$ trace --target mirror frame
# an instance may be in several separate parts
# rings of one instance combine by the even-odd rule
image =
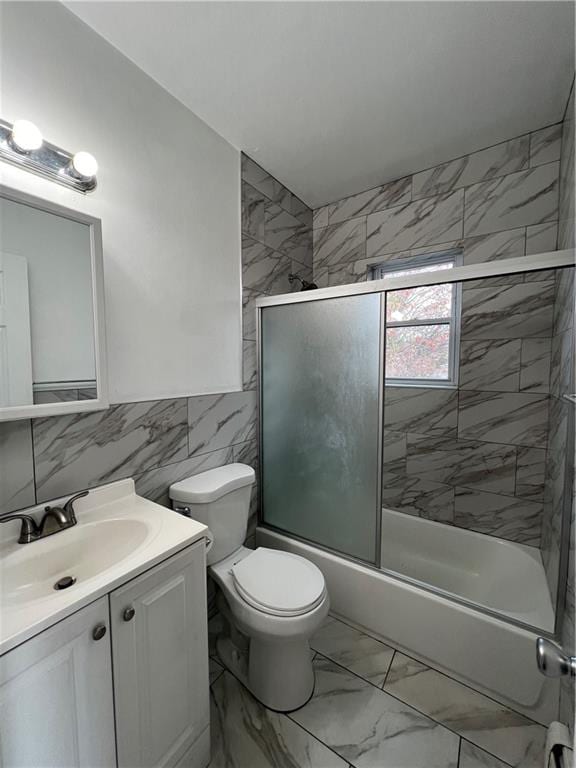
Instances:
[[[109,400],[106,358],[105,309],[101,220],[81,212],[0,184],[0,197],[75,221],[87,225],[90,231],[92,288],[94,340],[97,398],[93,400],[72,401],[59,403],[35,404],[16,406],[0,407],[0,422],[38,418],[56,415],[65,415],[106,409],[110,405]]]

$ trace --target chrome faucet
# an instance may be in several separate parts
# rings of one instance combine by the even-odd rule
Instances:
[[[18,542],[23,544],[38,540],[67,529],[77,524],[77,520],[74,509],[74,503],[77,499],[87,496],[90,491],[83,491],[70,498],[63,506],[46,506],[44,515],[38,524],[31,515],[20,513],[10,514],[0,518],[0,524],[18,519],[22,521]]]

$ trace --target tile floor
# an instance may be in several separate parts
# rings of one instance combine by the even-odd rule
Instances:
[[[289,715],[275,713],[260,705],[243,686],[217,662],[215,651],[215,637],[218,631],[218,617],[211,621],[211,649],[210,672],[212,708],[212,768],[508,768],[540,768],[546,731],[542,726],[443,674],[438,672],[339,620],[329,617],[310,642],[315,652],[316,687],[313,697],[303,708]]]

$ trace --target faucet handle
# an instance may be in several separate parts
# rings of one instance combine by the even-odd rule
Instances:
[[[39,529],[37,523],[31,516],[26,514],[17,513],[15,514],[11,514],[0,518],[0,523],[3,523],[18,519],[21,520],[21,527],[18,542],[21,544],[29,543],[38,537]]]
[[[67,501],[64,506],[64,510],[72,521],[76,522],[75,512],[73,505],[76,500],[83,497],[87,496],[90,492],[87,490],[76,494]]]

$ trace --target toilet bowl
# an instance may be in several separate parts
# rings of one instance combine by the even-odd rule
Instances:
[[[329,599],[323,575],[313,563],[298,555],[265,548],[249,549],[243,546],[248,519],[251,488],[255,480],[254,470],[244,465],[231,464],[193,476],[169,487],[174,508],[183,509],[192,517],[208,525],[214,541],[208,556],[208,571],[220,589],[218,605],[226,621],[225,629],[217,641],[218,654],[226,667],[241,680],[265,706],[280,712],[292,711],[304,705],[314,691],[314,675],[309,640],[329,611]]]

